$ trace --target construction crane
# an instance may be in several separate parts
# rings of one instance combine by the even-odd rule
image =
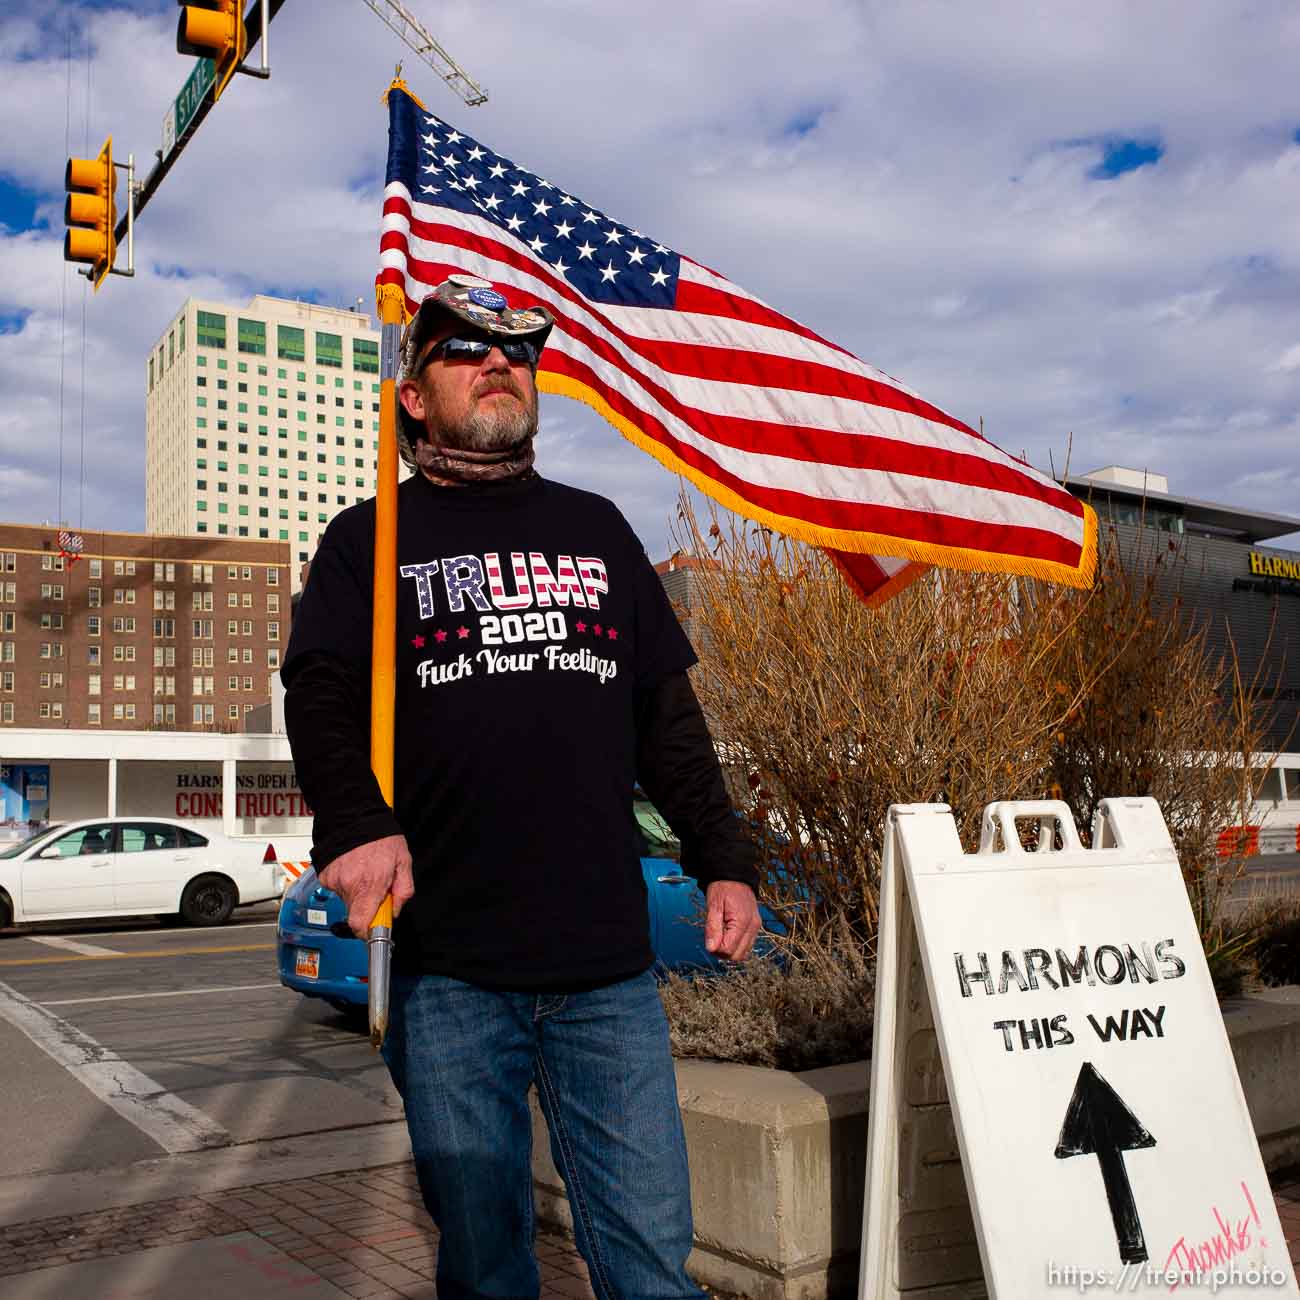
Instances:
[[[487,92],[465,72],[429,32],[399,0],[364,0],[365,4],[412,50],[471,107],[483,104],[488,98]]]

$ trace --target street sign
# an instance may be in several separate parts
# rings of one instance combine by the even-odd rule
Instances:
[[[171,107],[165,113],[163,121],[161,155],[164,160],[169,156],[177,141],[181,138],[215,82],[215,64],[213,58],[197,58],[193,69]]]
[[[861,1299],[988,1296],[1003,1300],[1108,1290],[1137,1295],[1300,1296],[1172,842],[1154,800],[1106,799],[1097,812],[1091,849],[1082,849],[1067,805],[1043,802],[989,805],[978,855],[963,854],[951,813],[944,805],[895,806],[890,812],[883,863]],[[1038,852],[1021,848],[1025,824],[1037,828]]]

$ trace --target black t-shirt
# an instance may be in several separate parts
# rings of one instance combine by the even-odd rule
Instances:
[[[394,925],[395,966],[502,986],[609,979],[643,970],[653,961],[632,805],[636,748],[635,693],[695,663],[695,656],[640,542],[611,501],[537,476],[498,484],[440,488],[415,475],[398,489],[395,813],[413,854],[416,893]],[[338,514],[320,543],[296,614],[285,663],[286,682],[302,657],[322,652],[369,679],[375,504],[370,500]],[[542,970],[535,933],[548,934],[546,968]]]

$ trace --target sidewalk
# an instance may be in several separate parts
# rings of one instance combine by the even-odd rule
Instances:
[[[340,1172],[0,1227],[0,1292],[9,1300],[225,1300],[299,1296],[306,1300],[396,1300],[433,1300],[437,1238],[421,1202],[409,1160],[370,1169]],[[541,1233],[537,1242],[544,1300],[591,1300],[586,1267],[570,1241],[556,1234]],[[1274,1192],[1294,1263],[1300,1263],[1300,1169],[1274,1180]]]
[[[138,1300],[181,1296],[186,1300],[250,1300],[293,1295],[309,1300],[344,1298],[432,1300],[437,1237],[419,1197],[412,1166],[406,1162],[369,1170],[350,1171],[14,1225],[0,1229],[0,1292],[9,1300]],[[592,1296],[584,1263],[568,1240],[548,1234],[539,1234],[537,1248],[546,1300],[584,1300]]]

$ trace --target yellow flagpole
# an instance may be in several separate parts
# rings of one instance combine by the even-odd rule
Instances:
[[[405,295],[400,285],[384,284],[376,292],[381,328],[381,381],[373,588],[370,744],[372,769],[382,794],[391,807],[394,800],[395,678],[396,638],[396,550],[398,469],[396,377],[401,329],[405,318]],[[393,910],[391,892],[378,909],[368,932],[369,968],[368,1000],[371,1044],[377,1050],[382,1046],[388,1023]]]

